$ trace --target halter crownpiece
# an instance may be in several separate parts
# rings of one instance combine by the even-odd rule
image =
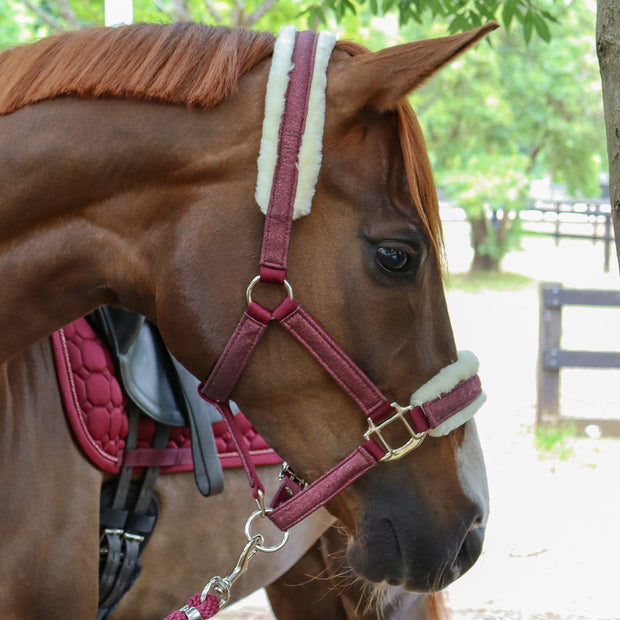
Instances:
[[[272,194],[278,160],[278,147],[281,142],[281,123],[284,111],[291,73],[294,68],[292,61],[296,38],[296,30],[294,26],[287,26],[282,30],[275,43],[265,99],[265,109],[261,142],[258,160],[258,171],[255,198],[263,214],[267,214]],[[326,69],[337,37],[329,31],[323,31],[317,36],[306,117],[302,132],[301,143],[297,157],[297,177],[293,207],[293,219],[309,214],[322,158],[322,143],[325,114]]]

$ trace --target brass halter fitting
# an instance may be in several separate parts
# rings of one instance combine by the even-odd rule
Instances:
[[[425,432],[417,433],[410,423],[406,414],[413,408],[411,405],[403,407],[394,401],[391,405],[395,412],[393,415],[379,424],[375,424],[372,419],[368,418],[368,430],[363,434],[366,440],[373,438],[386,450],[386,454],[381,458],[381,461],[391,461],[399,459],[403,457],[420,446],[427,434],[426,430]],[[411,437],[401,447],[393,448],[381,432],[397,420],[399,420],[408,432]]]

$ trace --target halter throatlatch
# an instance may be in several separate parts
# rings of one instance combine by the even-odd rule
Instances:
[[[262,517],[267,517],[282,530],[287,530],[320,507],[379,462],[401,458],[419,446],[427,435],[438,436],[445,435],[471,418],[485,400],[477,374],[479,362],[471,352],[461,352],[457,361],[443,369],[415,392],[406,407],[390,401],[293,297],[293,290],[286,279],[288,252],[292,220],[309,212],[320,165],[325,107],[326,68],[336,39],[332,33],[296,32],[294,27],[286,27],[276,41],[266,94],[265,115],[259,160],[256,199],[266,216],[259,274],[250,284],[246,293],[248,306],[208,379],[200,386],[202,396],[217,408],[228,425],[247,474]],[[282,483],[269,508],[263,506],[263,488],[230,408],[229,398],[254,349],[272,320],[276,320],[309,351],[367,416],[369,427],[360,446],[318,479],[307,485],[285,468]],[[267,309],[252,299],[252,289],[258,281],[284,285],[287,295],[273,310]],[[401,446],[390,446],[384,431],[392,425],[405,426],[410,438]],[[203,590],[202,602],[214,595],[224,605],[226,597],[219,596],[217,586]],[[248,541],[239,561],[246,565],[250,546],[254,555],[257,546]],[[185,611],[187,618],[199,618],[192,609]],[[228,581],[217,577],[221,591]]]

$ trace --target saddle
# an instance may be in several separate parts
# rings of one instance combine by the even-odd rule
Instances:
[[[123,309],[106,306],[98,309],[87,318],[94,328],[104,335],[112,351],[126,395],[140,411],[156,422],[172,427],[189,427],[191,436],[191,451],[197,487],[204,496],[218,494],[223,488],[223,475],[212,427],[213,423],[221,421],[221,417],[215,408],[204,401],[198,394],[198,380],[177,361],[166,348],[156,327],[142,316]]]

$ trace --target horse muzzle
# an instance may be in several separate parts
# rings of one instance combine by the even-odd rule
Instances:
[[[485,531],[484,518],[478,506],[472,505],[463,521],[459,520],[438,529],[429,523],[421,524],[419,514],[410,518],[406,526],[389,516],[378,516],[375,522],[367,526],[373,533],[371,539],[350,538],[346,557],[354,571],[363,578],[374,583],[385,582],[391,585],[398,585],[411,592],[433,592],[445,588],[471,568],[481,553]]]
[[[413,456],[374,469],[356,483],[360,510],[347,545],[347,558],[356,573],[371,582],[384,582],[418,592],[429,592],[443,589],[471,568],[481,553],[489,509],[488,489],[483,459],[474,422],[469,421],[456,437],[428,438]],[[447,452],[452,452],[454,467],[444,467],[440,473],[433,470],[433,464],[439,461],[448,464]],[[363,501],[370,496],[373,501]]]

